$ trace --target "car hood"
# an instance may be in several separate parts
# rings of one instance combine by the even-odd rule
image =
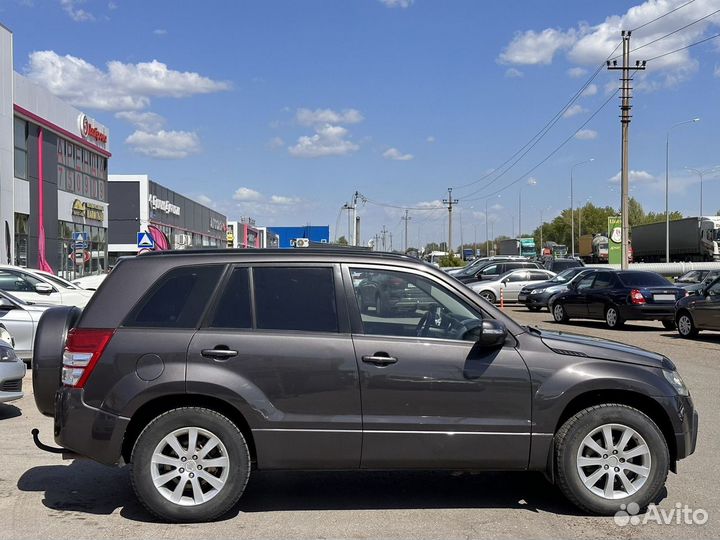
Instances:
[[[671,370],[675,369],[674,364],[666,357],[660,354],[618,342],[563,332],[552,332],[541,330],[539,336],[544,344],[556,352],[570,356],[583,357],[634,364]]]
[[[557,282],[551,283],[549,280],[540,282],[533,283],[523,286],[523,289],[530,291],[537,289],[544,288],[567,288],[567,282]]]

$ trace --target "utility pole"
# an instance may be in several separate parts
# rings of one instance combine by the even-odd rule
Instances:
[[[460,201],[452,198],[452,189],[450,186],[448,189],[448,198],[443,200],[443,204],[447,205],[448,213],[448,254],[452,259],[452,211],[453,205],[457,205]]]
[[[621,161],[622,165],[621,172],[621,228],[622,234],[621,269],[628,269],[629,237],[629,127],[631,120],[631,84],[632,78],[630,72],[630,42],[631,32],[622,30],[623,59],[622,66],[617,66],[617,60],[607,61],[608,70],[622,70],[621,85],[621,122],[622,140]],[[635,71],[644,70],[646,66],[646,61],[636,61]]]
[[[388,233],[389,239],[389,251],[392,252],[393,250],[393,245],[392,236],[393,238],[392,232],[390,232]]]
[[[401,218],[404,222],[404,253],[407,253],[408,247],[408,223],[412,218],[408,215],[410,210],[406,209],[405,210],[405,215]]]

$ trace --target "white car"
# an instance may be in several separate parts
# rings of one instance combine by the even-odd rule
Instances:
[[[100,284],[104,281],[108,274],[106,273],[104,274],[94,275],[78,278],[72,281],[72,284],[82,289],[92,291],[96,291]]]
[[[19,399],[23,397],[22,386],[23,379],[26,373],[26,367],[24,363],[16,354],[12,347],[3,341],[0,341],[0,403],[3,403]]]
[[[0,265],[0,290],[10,293],[24,301],[41,304],[72,305],[83,308],[92,296],[94,292],[84,290],[64,287],[49,279],[41,274],[37,274],[30,270],[19,267],[7,265]]]
[[[24,360],[31,360],[35,334],[39,320],[44,311],[51,307],[51,304],[36,304],[28,303],[8,293],[0,291],[0,338],[10,343],[15,349],[17,356]]]
[[[511,270],[491,280],[485,280],[471,283],[467,285],[482,297],[492,303],[499,301],[500,297],[500,292],[502,289],[504,301],[517,301],[518,295],[520,291],[524,286],[549,280],[553,278],[556,274],[550,271],[541,269],[518,269]]]

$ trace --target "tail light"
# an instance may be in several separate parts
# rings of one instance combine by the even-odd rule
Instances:
[[[636,289],[635,289],[631,291],[630,295],[631,303],[635,305],[639,305],[647,303],[644,297],[640,291]]]
[[[68,334],[63,359],[63,365],[61,379],[64,385],[76,388],[82,388],[93,370],[113,335],[114,331],[110,329],[96,329],[74,328]]]

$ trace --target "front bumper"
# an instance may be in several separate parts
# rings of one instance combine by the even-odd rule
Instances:
[[[696,447],[698,434],[699,416],[690,397],[675,396],[677,397],[660,398],[656,398],[664,408],[669,417],[672,424],[674,435],[674,442],[677,460],[683,459],[694,453]]]
[[[22,386],[23,379],[26,373],[26,366],[22,360],[11,362],[4,362],[0,363],[0,403],[3,403],[16,400],[23,397]]]
[[[621,317],[625,320],[649,320],[674,321],[675,313],[674,304],[655,305],[653,304],[645,304],[641,305],[630,305],[620,306],[619,310]]]
[[[518,302],[527,306],[532,307],[547,308],[549,305],[549,301],[552,296],[558,293],[548,293],[546,292],[537,294],[523,293],[522,290],[518,297]]]
[[[130,419],[125,417],[117,416],[89,406],[83,400],[83,389],[60,388],[56,394],[54,420],[54,437],[57,445],[104,464],[113,465],[121,463],[122,446],[126,430]]]

